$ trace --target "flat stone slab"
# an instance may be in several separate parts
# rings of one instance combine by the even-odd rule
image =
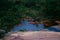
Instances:
[[[35,31],[33,32],[21,32],[9,33],[4,37],[4,40],[60,40],[60,32],[55,32],[43,31]]]

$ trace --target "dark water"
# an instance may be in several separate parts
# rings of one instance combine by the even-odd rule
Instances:
[[[30,24],[28,20],[25,20],[20,23],[23,25],[14,26],[14,28],[10,31],[12,32],[16,32],[21,30],[22,32],[22,30],[29,31],[36,31],[43,30],[44,29],[44,25],[42,24],[34,25],[36,24]]]

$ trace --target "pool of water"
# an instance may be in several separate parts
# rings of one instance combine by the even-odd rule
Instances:
[[[14,26],[14,28],[10,31],[12,32],[23,31],[36,31],[43,30],[44,29],[44,25],[42,24],[36,24],[38,25],[29,23],[29,21],[27,20],[23,20],[25,21],[21,21],[21,24],[23,25],[18,25]]]

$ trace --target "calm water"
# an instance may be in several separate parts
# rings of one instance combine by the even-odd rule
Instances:
[[[38,24],[38,26],[34,24],[30,24],[28,20],[25,20],[20,23],[23,25],[14,26],[14,28],[10,31],[12,32],[16,32],[21,30],[30,31],[34,31],[43,30],[44,29],[44,25],[42,24]]]

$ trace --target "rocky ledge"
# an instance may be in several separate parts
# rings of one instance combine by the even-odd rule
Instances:
[[[60,40],[60,32],[55,32],[43,31],[37,31],[31,32],[33,31],[29,32],[12,32],[7,34],[4,38],[4,40]]]

